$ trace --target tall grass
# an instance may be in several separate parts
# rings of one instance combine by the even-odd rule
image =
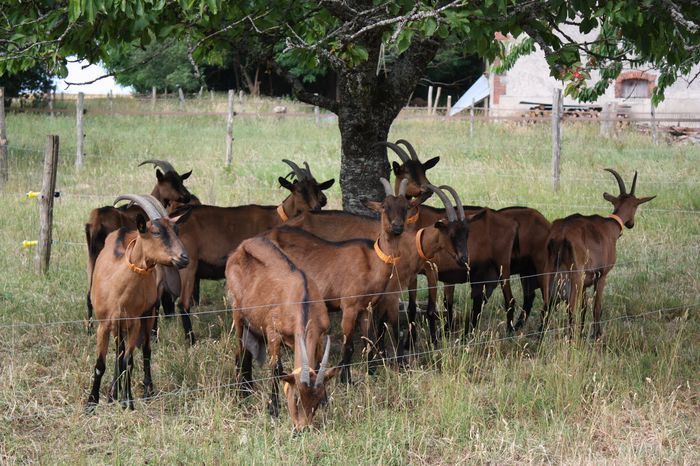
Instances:
[[[349,388],[333,382],[330,405],[320,414],[319,430],[293,437],[285,413],[277,421],[267,417],[264,400],[268,382],[261,382],[256,396],[240,401],[235,391],[235,342],[229,334],[230,315],[213,311],[194,318],[195,330],[202,338],[193,349],[185,345],[179,322],[165,319],[152,357],[157,399],[137,403],[136,412],[125,412],[115,405],[101,404],[95,417],[82,414],[94,362],[94,340],[82,327],[86,286],[83,225],[91,208],[109,203],[120,192],[150,192],[154,177],[151,168],[136,166],[146,158],[166,158],[181,170],[194,169],[187,186],[209,204],[228,205],[247,203],[277,204],[285,196],[275,180],[288,170],[278,159],[307,160],[319,180],[339,176],[339,133],[333,122],[315,126],[312,117],[283,119],[237,118],[235,125],[234,164],[225,170],[225,120],[220,117],[141,117],[91,116],[88,111],[85,167],[74,169],[75,133],[73,118],[38,115],[9,115],[10,181],[0,198],[3,207],[0,219],[0,334],[4,343],[0,349],[0,458],[1,462],[230,463],[477,463],[700,463],[700,348],[698,244],[700,217],[691,211],[700,208],[700,150],[693,146],[652,146],[647,137],[625,130],[617,141],[600,140],[594,126],[572,125],[564,127],[561,191],[553,194],[549,177],[549,129],[544,125],[527,127],[504,124],[478,124],[471,140],[465,121],[396,121],[390,139],[408,138],[424,157],[441,156],[440,164],[428,173],[433,181],[457,186],[465,202],[500,207],[515,204],[533,205],[551,220],[574,212],[607,214],[611,210],[601,194],[616,191],[616,182],[601,168],[614,167],[627,178],[639,170],[638,194],[659,196],[638,211],[636,226],[618,241],[618,264],[609,276],[604,305],[604,339],[567,341],[556,331],[537,339],[538,311],[516,339],[505,339],[501,296],[496,292],[484,311],[478,337],[467,346],[444,340],[440,351],[432,351],[421,337],[417,355],[400,371],[390,366],[369,377],[359,355],[353,370],[357,383]],[[60,134],[61,142],[53,253],[49,275],[40,278],[33,273],[33,251],[21,248],[21,240],[37,238],[37,207],[21,193],[39,189],[45,134]],[[204,285],[202,311],[225,309],[222,282]],[[457,312],[462,320],[471,306],[465,285],[458,288]],[[329,192],[330,207],[341,207],[338,184]],[[552,320],[553,330],[563,326],[565,319],[561,311]],[[260,368],[255,376],[267,377],[269,372]],[[679,307],[673,311],[650,313],[658,309]],[[17,326],[21,322],[47,325]]]

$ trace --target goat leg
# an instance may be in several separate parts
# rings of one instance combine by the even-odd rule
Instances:
[[[605,286],[606,280],[606,275],[602,275],[598,280],[595,285],[595,291],[593,315],[593,321],[592,338],[599,339],[602,335],[602,328],[600,322],[602,315],[602,309],[603,291]]]
[[[278,356],[273,359],[277,359],[277,361],[273,368],[272,372],[271,391],[271,396],[269,402],[268,409],[271,416],[275,418],[279,417],[279,377],[281,377],[283,373],[283,367],[281,361]],[[269,348],[272,355],[273,348]]]
[[[121,336],[121,331],[119,331],[117,336],[115,337],[116,353],[113,378],[108,395],[108,404],[115,400],[119,399],[121,391],[120,388],[120,379],[123,371],[122,364],[122,360],[125,349],[125,343]],[[115,324],[120,326],[120,321]]]
[[[157,322],[157,315],[153,315],[153,317],[145,320],[143,334],[144,340],[142,345],[143,363],[144,376],[143,383],[143,395],[144,399],[148,399],[152,397],[154,393],[154,387],[151,374],[151,340],[152,328]]]
[[[109,330],[106,325],[99,325],[97,332],[97,359],[94,370],[92,389],[87,402],[86,409],[86,413],[90,414],[94,412],[96,406],[99,402],[99,392],[103,375],[104,375],[106,367],[105,362],[106,355],[109,342]]]
[[[413,276],[410,281],[408,293],[409,298],[407,310],[407,324],[408,329],[404,343],[404,350],[410,352],[415,344],[417,337],[416,319],[417,309],[417,276]]]
[[[350,308],[344,307],[342,311],[342,320],[341,324],[343,336],[343,351],[341,359],[341,371],[340,378],[341,382],[348,384],[352,384],[350,365],[354,351],[353,336],[353,332],[358,312],[358,310]]]

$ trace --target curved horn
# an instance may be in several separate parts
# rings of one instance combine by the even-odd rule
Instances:
[[[391,148],[399,157],[403,163],[407,162],[410,158],[408,154],[401,147],[396,144],[385,141],[381,141],[374,144],[374,146],[385,146]]]
[[[156,167],[162,168],[163,172],[165,172],[171,171],[177,174],[177,172],[174,168],[169,162],[162,160],[153,159],[149,159],[142,162],[137,166],[141,166],[149,163],[154,165],[154,169]]]
[[[304,163],[305,169],[308,175],[309,179],[313,179],[313,176],[309,166],[307,162],[306,161],[302,162]]]
[[[610,172],[616,179],[617,180],[620,192],[620,195],[625,194],[626,194],[626,189],[625,184],[622,178],[617,171],[614,170],[610,168],[606,168],[603,170]]]
[[[326,335],[326,343],[324,353],[319,369],[316,379],[315,387],[319,387],[323,385],[325,374],[326,369],[327,369],[330,351],[330,345],[331,343],[330,336]]]
[[[295,163],[291,161],[286,159],[282,159],[282,161],[291,167],[294,173],[299,181],[306,179],[306,175],[304,171]]]
[[[450,201],[443,191],[437,187],[431,184],[427,184],[427,188],[434,192],[441,200],[445,206],[447,218],[449,222],[457,221],[457,216],[453,207]]]
[[[385,195],[388,196],[394,195],[394,192],[389,182],[386,178],[381,177],[380,180],[385,190]]]
[[[404,177],[400,183],[399,190],[397,197],[402,197],[406,195],[406,192],[408,180],[405,178]]]
[[[416,161],[419,161],[417,153],[413,146],[406,140],[402,139],[396,140],[396,144],[401,144],[405,145],[408,150],[410,154],[412,159]]]
[[[310,373],[308,356],[305,341],[305,336],[303,335],[299,337],[300,339],[301,363],[300,382],[310,386]]]
[[[155,220],[164,216],[160,212],[155,206],[152,201],[147,198],[153,196],[146,195],[122,194],[118,196],[114,201],[113,205],[123,200],[128,200],[133,203],[141,207],[144,211],[151,221]]]
[[[168,217],[169,215],[160,201],[152,195],[148,194],[143,196],[146,200],[150,202],[156,210],[157,210],[161,217]]]
[[[464,221],[465,219],[464,208],[461,200],[455,189],[450,186],[446,185],[441,185],[440,188],[441,189],[449,191],[454,199],[456,204],[457,215],[460,221]]]
[[[636,170],[635,172],[632,185],[631,190],[629,194],[633,196],[635,195],[635,191],[637,179],[637,176],[638,174]]]

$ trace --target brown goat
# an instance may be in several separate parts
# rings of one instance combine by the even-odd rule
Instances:
[[[380,227],[378,237],[375,241],[367,239],[353,239],[337,242],[327,241],[313,234],[298,228],[284,226],[273,229],[262,235],[278,245],[317,285],[327,305],[333,309],[342,309],[343,350],[341,380],[350,383],[351,379],[349,364],[354,350],[353,335],[356,322],[360,319],[362,337],[367,338],[369,330],[369,306],[375,307],[378,301],[387,288],[391,274],[400,258],[399,241],[404,229],[409,203],[405,196],[406,181],[400,186],[398,194],[394,195],[388,181],[382,178],[386,196],[383,202],[365,202],[366,207],[380,213]]]
[[[174,226],[187,220],[187,213],[172,219],[168,218],[161,204],[153,196],[121,195],[114,201],[129,200],[139,205],[148,217],[137,215],[135,231],[122,228],[108,235],[105,246],[97,258],[92,277],[91,297],[98,322],[96,337],[97,345],[97,360],[95,365],[92,389],[87,402],[87,411],[92,412],[99,401],[99,390],[105,370],[105,360],[111,332],[116,344],[115,379],[113,386],[124,407],[134,408],[131,389],[131,377],[133,366],[133,350],[141,342],[144,361],[144,389],[146,398],[153,392],[150,365],[151,354],[150,331],[153,323],[154,307],[158,298],[156,275],[153,270],[157,265],[184,267],[189,262],[186,252],[177,236]]]
[[[107,206],[94,209],[90,212],[89,222],[85,224],[85,232],[88,249],[88,260],[87,271],[88,281],[87,304],[87,326],[91,328],[93,308],[90,298],[91,279],[96,259],[103,248],[108,234],[123,227],[130,229],[136,228],[136,219],[138,215],[143,215],[145,211],[138,205],[132,204],[127,206],[119,207]],[[184,204],[199,204],[198,199],[189,192],[182,182],[191,176],[191,171],[180,175],[169,162],[161,160],[147,160],[138,165],[140,166],[148,163],[153,164],[156,169],[157,182],[150,195],[159,201],[166,208],[173,202]]]
[[[584,216],[577,213],[553,222],[547,242],[547,264],[543,290],[545,306],[542,327],[542,332],[546,328],[550,307],[557,299],[562,290],[566,296],[570,336],[573,328],[573,314],[578,304],[578,300],[582,297],[581,322],[581,332],[583,332],[587,305],[585,294],[585,289],[593,285],[595,290],[594,299],[592,337],[599,338],[602,332],[600,323],[602,312],[603,293],[607,277],[616,260],[616,244],[625,227],[630,229],[634,227],[634,217],[638,206],[655,198],[656,196],[640,198],[635,197],[637,174],[635,170],[631,191],[627,193],[624,181],[614,169],[604,169],[613,175],[617,181],[620,193],[617,197],[605,192],[602,197],[614,206],[613,213],[607,217],[596,215]]]
[[[305,170],[288,160],[282,160],[292,168],[297,180],[291,182],[282,177],[278,178],[281,186],[289,190],[291,194],[278,206],[247,205],[234,207],[220,207],[204,205],[192,207],[190,220],[180,230],[180,237],[191,258],[189,266],[179,271],[179,283],[171,291],[180,296],[178,306],[181,315],[184,332],[191,344],[196,343],[189,314],[192,303],[194,285],[197,278],[219,280],[224,278],[226,261],[228,257],[242,241],[279,225],[303,212],[320,210],[328,202],[322,190],[330,188],[335,181],[332,179],[320,184],[314,178],[307,164]]]
[[[439,254],[433,260],[438,270],[438,279],[445,283],[446,331],[453,330],[453,302],[454,284],[459,283],[471,282],[472,312],[465,325],[465,333],[470,334],[476,327],[484,303],[500,282],[506,305],[509,327],[513,324],[514,303],[509,281],[511,257],[517,235],[518,226],[517,222],[502,215],[492,209],[476,207],[464,207],[456,192],[448,186],[440,186],[451,192],[457,204],[457,210],[465,213],[469,227],[467,246],[469,253],[468,264],[466,268],[451,257]],[[437,344],[437,337],[434,320],[437,316],[435,301],[437,283],[431,279],[432,274],[428,273],[429,300],[427,313],[433,345]],[[445,216],[445,210],[421,205],[419,209],[418,227],[432,224]],[[416,290],[417,282],[415,277],[410,285],[408,313],[410,328],[414,329],[416,312]],[[415,341],[416,333],[411,331],[406,341],[407,346]]]
[[[401,159],[402,163],[393,162],[392,166],[395,177],[395,189],[397,189],[403,179],[407,179],[407,183],[406,195],[410,198],[420,198],[419,204],[431,196],[433,192],[428,188],[429,182],[426,175],[426,171],[434,166],[439,162],[440,158],[436,157],[430,159],[423,163],[419,160],[416,150],[408,141],[399,138],[396,143],[384,142],[376,143],[379,145],[383,145],[393,150]],[[410,154],[410,158],[406,151],[399,144],[405,145]]]
[[[413,220],[417,220],[415,201],[412,205],[405,230],[401,236],[399,248],[402,259],[396,264],[385,295],[381,296],[377,304],[378,316],[388,321],[397,343],[399,335],[399,291],[407,287],[413,277],[421,270],[433,271],[433,267],[426,267],[426,263],[443,251],[457,261],[466,264],[467,258],[467,248],[468,226],[463,216],[459,219],[450,201],[439,188],[429,185],[428,189],[432,192],[436,192],[445,206],[448,219],[439,220],[433,225],[418,229]],[[304,214],[290,221],[288,225],[299,227],[329,241],[341,241],[357,238],[374,239],[380,234],[381,224],[378,220],[370,217],[339,211],[323,211]],[[381,326],[375,346],[383,349],[384,326]]]
[[[317,287],[295,263],[269,239],[256,237],[242,242],[226,262],[226,279],[228,295],[232,304],[234,324],[239,342],[238,359],[241,370],[241,379],[245,389],[249,389],[252,378],[252,358],[264,363],[266,345],[269,353],[269,366],[272,372],[272,386],[268,412],[276,418],[279,414],[278,391],[278,377],[284,381],[288,409],[294,428],[299,429],[312,425],[315,411],[326,398],[326,384],[337,373],[338,368],[327,369],[330,349],[330,338],[326,336],[330,323],[325,304]],[[280,357],[282,343],[294,351],[294,371],[285,374]],[[314,370],[317,366],[324,341],[325,351],[318,373]]]

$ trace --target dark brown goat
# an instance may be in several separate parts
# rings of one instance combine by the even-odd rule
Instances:
[[[392,166],[395,177],[395,189],[397,189],[403,179],[407,179],[407,183],[406,195],[410,198],[420,198],[419,203],[423,202],[432,195],[432,191],[428,188],[429,182],[426,175],[426,171],[434,166],[439,162],[440,158],[436,157],[430,159],[423,163],[419,160],[416,150],[408,141],[399,138],[396,143],[384,142],[376,143],[379,145],[383,145],[393,150],[401,159],[402,163],[393,162]],[[406,151],[399,144],[405,145],[410,154],[410,158]]]
[[[91,278],[96,259],[103,248],[108,234],[121,228],[135,229],[136,225],[136,219],[138,215],[143,215],[144,211],[139,205],[132,204],[119,207],[107,206],[91,210],[89,221],[85,225],[85,232],[88,249],[88,257],[87,274],[88,278],[87,311],[88,327],[91,327],[92,313],[92,304],[90,298]],[[184,204],[198,204],[199,202],[187,189],[182,182],[191,176],[191,171],[180,175],[169,162],[161,160],[147,160],[138,165],[153,164],[156,169],[157,182],[152,191],[151,196],[158,200],[166,209],[172,201]]]
[[[292,168],[297,180],[291,182],[282,177],[278,178],[281,185],[291,192],[279,206],[248,205],[235,207],[220,207],[204,205],[192,207],[191,219],[180,229],[180,237],[191,258],[189,266],[179,271],[179,283],[170,290],[180,297],[178,305],[186,338],[194,345],[195,339],[189,315],[196,278],[219,280],[225,278],[225,265],[228,257],[242,241],[279,225],[303,212],[320,210],[328,201],[322,191],[331,188],[334,179],[318,184],[306,164],[306,169],[302,169],[289,160],[282,160]]]
[[[446,330],[453,330],[453,302],[454,284],[459,283],[471,282],[472,311],[465,325],[465,333],[469,334],[475,329],[484,303],[500,283],[506,304],[508,326],[512,327],[514,303],[509,281],[511,257],[517,235],[518,223],[488,208],[464,207],[456,192],[448,186],[440,186],[451,192],[457,204],[457,211],[463,211],[468,221],[469,231],[467,246],[469,257],[467,269],[456,262],[452,257],[438,254],[433,260],[438,270],[438,279],[445,283]],[[428,317],[433,345],[437,343],[437,335],[435,331],[435,323],[430,321],[436,318],[435,300],[437,283],[432,281],[433,274],[427,272],[429,290]],[[421,205],[419,209],[418,227],[432,224],[445,216],[445,210]],[[416,293],[413,291],[409,293],[408,313],[410,328],[414,328],[416,312]],[[415,332],[410,332],[406,342],[407,346],[415,340]],[[417,281],[414,279],[410,286],[411,290],[416,290]]]
[[[555,302],[562,290],[566,296],[570,335],[573,328],[573,314],[578,304],[578,300],[582,298],[581,321],[581,332],[583,332],[587,305],[585,297],[585,289],[591,286],[595,287],[593,310],[592,338],[600,338],[603,293],[607,277],[616,260],[616,244],[625,227],[630,229],[634,227],[634,218],[638,206],[655,198],[656,196],[640,198],[635,197],[637,171],[634,176],[631,191],[627,193],[624,181],[614,169],[604,169],[614,175],[618,183],[620,193],[617,197],[607,193],[602,194],[604,198],[614,206],[613,213],[607,217],[596,215],[586,216],[575,214],[553,222],[547,242],[547,262],[545,279],[543,286],[545,306],[542,330],[546,328],[550,305]]]
[[[337,242],[328,241],[299,228],[283,226],[266,232],[263,236],[275,242],[317,285],[328,306],[342,311],[343,349],[341,379],[349,383],[351,379],[349,365],[354,349],[352,334],[359,317],[362,337],[368,338],[370,315],[368,309],[370,305],[374,308],[387,287],[390,277],[400,259],[399,245],[409,207],[405,194],[406,181],[400,187],[398,193],[394,195],[388,181],[382,178],[386,196],[383,202],[366,202],[367,207],[380,213],[380,227],[377,240],[355,239]]]
[[[151,196],[124,195],[118,197],[116,201],[129,200],[139,205],[148,217],[148,222],[143,215],[137,215],[135,231],[122,228],[108,235],[105,246],[98,256],[92,276],[91,297],[98,322],[96,338],[97,344],[97,356],[92,387],[87,403],[87,412],[92,412],[99,401],[99,390],[105,370],[105,359],[109,344],[109,335],[114,336],[116,345],[115,382],[113,386],[124,407],[134,408],[131,388],[131,378],[133,366],[133,351],[141,340],[144,362],[144,388],[146,398],[152,393],[150,331],[153,323],[154,309],[158,296],[156,275],[153,270],[159,265],[181,267],[186,266],[189,260],[186,252],[177,236],[174,226],[185,221],[188,213],[169,219],[159,201]]]
[[[278,377],[284,381],[288,408],[294,428],[299,429],[312,425],[315,412],[326,396],[326,384],[337,373],[338,368],[328,369],[330,338],[326,336],[330,323],[326,307],[318,288],[295,263],[270,240],[259,236],[242,242],[226,262],[226,277],[227,289],[233,311],[234,324],[239,342],[238,349],[238,359],[241,370],[241,380],[246,390],[250,388],[252,377],[252,358],[257,359],[262,364],[265,358],[265,345],[269,353],[269,366],[272,372],[272,386],[269,410],[272,416],[277,417],[279,412],[278,393]],[[283,344],[294,350],[294,371],[285,374],[280,357],[280,351]],[[324,341],[325,351],[318,373],[314,370],[317,366]]]

